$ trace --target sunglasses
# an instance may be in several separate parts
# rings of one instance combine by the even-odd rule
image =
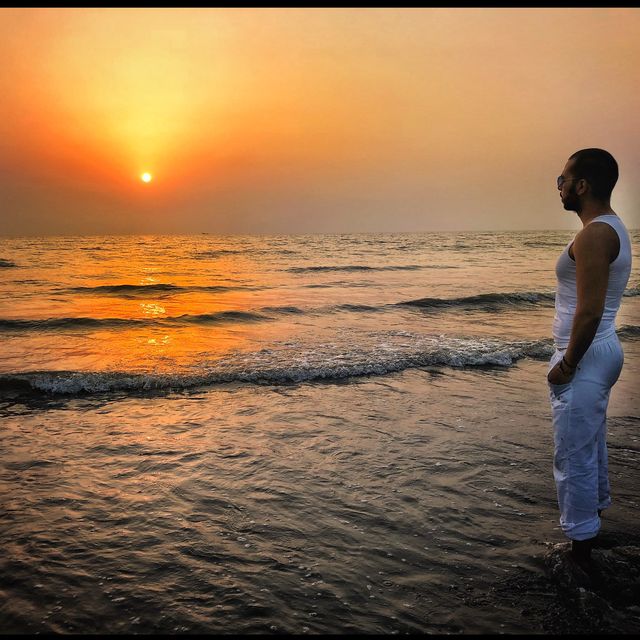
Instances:
[[[562,190],[562,185],[566,182],[570,182],[582,179],[582,178],[567,179],[562,176],[558,176],[557,179],[557,186],[558,190]]]

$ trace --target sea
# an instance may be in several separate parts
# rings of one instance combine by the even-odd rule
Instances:
[[[136,633],[295,634],[518,633],[538,631],[526,615],[490,593],[509,576],[524,572],[541,574],[545,545],[565,540],[559,528],[551,461],[553,443],[546,373],[551,355],[557,257],[577,231],[539,231],[240,236],[192,235],[7,237],[0,240],[0,625],[3,633]],[[637,521],[639,496],[640,230],[631,230],[634,264],[616,324],[626,361],[608,407],[613,526]]]

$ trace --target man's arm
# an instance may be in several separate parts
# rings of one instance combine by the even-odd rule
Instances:
[[[615,257],[619,249],[619,241],[615,230],[606,223],[594,223],[587,226],[576,238],[573,245],[576,267],[577,304],[572,326],[570,340],[564,355],[564,362],[560,362],[550,372],[548,378],[552,383],[561,384],[570,380],[577,365],[591,344],[596,333],[604,310],[609,273],[609,264]]]
[[[576,265],[577,304],[569,344],[565,353],[565,360],[572,366],[576,366],[589,347],[595,335],[603,313],[608,282],[610,261],[615,256],[617,245],[617,235],[614,229],[605,223],[594,223],[587,226],[574,242],[573,249]]]

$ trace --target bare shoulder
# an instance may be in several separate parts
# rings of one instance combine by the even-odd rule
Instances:
[[[610,262],[617,257],[620,247],[620,243],[618,235],[615,229],[606,222],[597,221],[589,224],[577,234],[574,243],[574,252],[580,253],[597,254],[606,256]]]

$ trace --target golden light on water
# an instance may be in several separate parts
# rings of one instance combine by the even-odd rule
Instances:
[[[148,183],[152,180],[152,176],[150,173],[146,172],[144,172],[141,176],[141,180],[146,183]]]
[[[145,316],[154,317],[158,317],[166,313],[166,309],[162,305],[155,303],[140,303],[140,306]]]

